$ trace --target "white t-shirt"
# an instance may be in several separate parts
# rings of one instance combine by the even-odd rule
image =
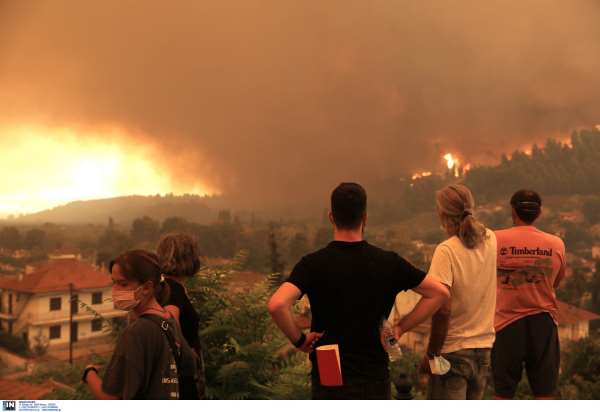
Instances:
[[[474,249],[468,249],[456,235],[437,246],[431,264],[429,275],[451,288],[451,303],[452,311],[448,334],[441,352],[446,353],[468,348],[491,348],[495,339],[494,318],[496,299],[496,268],[497,246],[496,238],[492,230],[486,229],[487,238]]]

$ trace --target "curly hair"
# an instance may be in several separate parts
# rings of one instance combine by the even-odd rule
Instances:
[[[162,273],[166,276],[170,277],[174,277],[182,275],[186,277],[192,277],[199,271],[201,266],[200,253],[200,247],[195,238],[187,234],[180,232],[166,234],[161,238],[156,249],[156,254],[159,260]]]

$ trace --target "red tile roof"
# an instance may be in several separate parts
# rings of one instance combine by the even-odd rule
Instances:
[[[599,315],[557,300],[558,308],[556,315],[560,326],[561,325],[565,325],[577,323],[596,319],[600,319],[600,315]]]
[[[46,266],[40,269],[23,276],[21,281],[16,278],[7,279],[0,281],[0,288],[4,289],[30,293],[38,293],[69,290],[69,284],[73,283],[73,289],[80,289],[104,287],[109,286],[111,280],[109,275],[95,271],[91,265],[72,259],[65,259],[53,261]]]
[[[45,384],[36,384],[23,381],[0,378],[0,399],[17,400],[21,399],[28,400],[37,400],[42,396],[52,391],[56,386],[47,383]]]
[[[26,267],[29,267],[36,270],[42,268],[47,265],[48,265],[50,261],[49,259],[45,259],[45,260],[36,261],[29,263],[26,264]]]

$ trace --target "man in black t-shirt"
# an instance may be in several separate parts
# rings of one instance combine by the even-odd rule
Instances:
[[[373,246],[361,239],[368,216],[366,212],[366,194],[363,188],[355,183],[342,183],[332,192],[329,218],[334,226],[334,241],[324,248],[306,256],[295,266],[287,280],[272,297],[269,303],[269,310],[276,324],[299,350],[309,353],[312,364],[312,399],[390,399],[391,391],[388,357],[383,348],[378,326],[380,317],[388,317],[398,293],[410,289],[423,296],[415,308],[397,324],[395,339],[432,316],[449,297],[448,289],[396,254]],[[343,386],[324,386],[320,382],[317,360],[313,350],[316,346],[337,344],[339,348]],[[306,336],[296,325],[290,307],[305,294],[309,297],[312,313],[311,332]]]

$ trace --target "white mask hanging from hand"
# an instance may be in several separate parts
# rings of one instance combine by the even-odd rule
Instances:
[[[450,369],[451,365],[446,359],[441,356],[436,356],[429,352],[427,352],[435,357],[432,359],[428,359],[430,367],[432,374],[439,375],[443,375],[447,373]]]

